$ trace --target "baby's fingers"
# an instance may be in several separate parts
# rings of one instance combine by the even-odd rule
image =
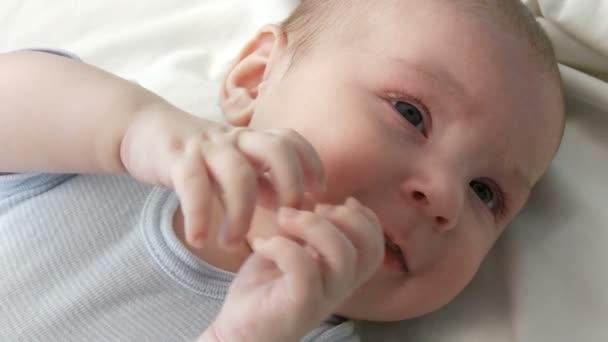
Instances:
[[[298,302],[311,300],[310,296],[316,294],[321,293],[322,289],[321,273],[317,262],[307,250],[296,242],[284,237],[278,235],[264,240],[254,240],[252,247],[255,253],[259,254],[265,258],[272,261],[286,278],[287,284],[286,292],[292,301]]]
[[[332,224],[316,214],[306,211],[300,211],[288,208],[281,208],[279,216],[279,222],[284,233],[303,242],[317,254],[320,267],[322,267],[323,289],[324,298],[336,299],[348,292],[344,290],[349,288],[355,279],[357,257],[355,248],[346,236]]]
[[[353,245],[357,253],[356,272],[355,274],[357,283],[361,283],[371,276],[380,264],[384,253],[384,240],[381,228],[375,215],[372,211],[362,205],[353,198],[349,198],[344,205],[337,206],[323,205],[317,205],[314,212],[330,222],[340,230],[350,241]]]
[[[172,176],[174,189],[179,197],[184,218],[184,227],[186,242],[196,248],[202,248],[207,238],[211,204],[211,186],[205,166],[204,161],[198,150],[191,152],[188,157],[181,160],[173,169]]]
[[[226,246],[235,246],[242,240],[247,233],[254,212],[257,187],[257,175],[253,168],[244,156],[232,147],[222,147],[208,151],[206,158],[206,164],[215,182],[222,191],[223,202],[226,212],[226,220],[220,232],[220,238],[222,243]]]
[[[253,159],[252,160],[261,173],[268,172],[275,191],[278,195],[280,204],[284,206],[297,207],[303,202],[304,194],[309,183],[306,179],[311,178],[309,169],[314,168],[323,168],[320,166],[311,167],[310,164],[321,165],[317,157],[314,162],[307,158],[302,159],[298,150],[292,141],[286,137],[275,134],[262,133],[254,131],[245,130],[240,133],[238,141],[238,147],[247,157]],[[318,192],[315,186],[311,192]],[[314,178],[321,176],[311,176]]]
[[[325,173],[322,161],[319,155],[310,143],[301,135],[295,131],[290,129],[280,129],[272,131],[274,134],[279,136],[290,142],[291,146],[295,149],[304,169],[304,172],[306,184],[312,193],[319,194],[325,191],[326,185]]]

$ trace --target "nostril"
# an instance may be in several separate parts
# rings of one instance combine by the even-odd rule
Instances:
[[[440,216],[437,216],[436,219],[436,221],[439,226],[443,226],[447,224],[448,222],[449,221],[445,218]]]
[[[412,194],[413,199],[417,201],[426,201],[426,197],[422,192],[418,191],[414,191]]]

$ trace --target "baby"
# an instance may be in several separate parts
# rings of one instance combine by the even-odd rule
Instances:
[[[0,55],[0,207],[0,334],[3,340],[72,340],[337,341],[356,339],[351,319],[393,321],[419,316],[443,307],[468,284],[491,247],[525,203],[531,189],[547,169],[559,145],[564,127],[564,110],[559,75],[550,43],[522,4],[515,0],[304,0],[282,26],[266,25],[246,46],[226,76],[220,96],[222,108],[230,126],[193,117],[138,86],[73,59],[47,52],[23,51]]]

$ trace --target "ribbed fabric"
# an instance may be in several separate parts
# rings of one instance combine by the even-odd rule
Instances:
[[[0,341],[193,341],[202,333],[218,313],[234,275],[211,266],[191,254],[175,236],[171,224],[178,201],[174,193],[168,190],[143,185],[126,176],[23,174],[0,176]],[[310,333],[303,341],[351,341],[356,339],[352,322],[331,319]]]

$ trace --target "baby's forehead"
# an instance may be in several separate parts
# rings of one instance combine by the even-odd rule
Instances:
[[[545,55],[552,53],[550,43],[545,38],[541,29],[536,22],[534,17],[519,0],[504,0],[498,1],[476,0],[379,0],[375,1],[361,0],[302,0],[300,4],[292,14],[282,25],[286,32],[291,35],[293,46],[308,47],[320,39],[334,37],[336,32],[361,34],[372,29],[396,23],[407,23],[413,15],[426,17],[431,23],[446,17],[459,18],[451,23],[455,25],[469,21],[482,21],[489,25],[499,27],[503,31],[511,31],[530,39],[539,50],[551,50],[541,52]],[[420,34],[419,30],[415,32],[407,31],[402,34]]]
[[[322,54],[337,48],[336,40],[340,40],[342,47],[354,49],[367,49],[373,54],[389,56],[394,59],[404,58],[403,53],[418,54],[419,45],[445,45],[449,48],[422,57],[428,60],[438,57],[442,58],[445,64],[454,64],[454,56],[486,49],[487,53],[472,54],[470,60],[460,65],[460,69],[476,69],[480,78],[493,76],[492,80],[486,83],[487,89],[480,87],[483,93],[471,96],[487,97],[487,92],[497,99],[512,99],[506,103],[513,103],[515,107],[527,108],[541,96],[548,97],[547,105],[540,106],[539,110],[552,112],[550,123],[563,122],[563,95],[557,63],[550,42],[527,8],[518,0],[485,1],[478,0],[303,0],[304,9],[295,14],[295,22],[308,34],[301,39],[313,39],[315,34],[325,36],[329,45],[318,44]],[[456,90],[461,77],[457,74],[452,75],[428,68],[434,82]],[[542,80],[542,89],[519,93],[517,87],[509,90],[510,85],[521,83],[521,77]],[[484,63],[484,60],[501,59],[513,51],[518,51],[523,58],[521,63],[505,61],[502,66],[497,63]],[[513,45],[495,44],[502,37],[509,37]],[[462,31],[468,37],[460,37],[453,33],[466,26],[472,29]],[[432,34],[442,23],[449,28],[440,34]],[[378,58],[379,63],[393,63]],[[460,39],[462,44],[455,44],[454,39]],[[497,88],[498,83],[506,86]],[[303,17],[308,20],[296,20]]]
[[[466,25],[479,20],[476,14],[471,15],[467,10],[456,9],[452,10],[453,5],[442,5],[445,0],[390,0],[368,1],[355,0],[351,1],[330,0],[326,2],[311,1],[316,4],[314,9],[309,9],[310,18],[302,18],[302,20],[288,20],[283,26],[290,37],[289,44],[296,50],[307,51],[317,48],[325,51],[335,48],[336,44],[351,45],[355,43],[360,44],[364,42],[374,44],[377,49],[400,43],[399,38],[408,35],[423,36],[427,39],[445,41],[444,37],[428,36],[425,31],[432,30],[433,22],[450,20],[452,26]],[[391,30],[396,39],[378,47],[378,36],[386,33]],[[420,26],[412,27],[410,23],[415,17]],[[461,0],[453,0],[459,4]]]

